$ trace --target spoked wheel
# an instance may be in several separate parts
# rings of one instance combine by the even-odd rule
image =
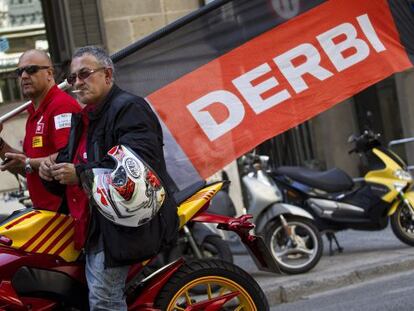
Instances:
[[[318,229],[307,219],[299,217],[291,217],[286,219],[290,233],[290,238],[280,220],[275,221],[265,232],[265,241],[270,251],[280,266],[280,269],[287,274],[297,274],[307,272],[315,266],[321,258],[323,249],[323,243]]]
[[[191,306],[191,310],[205,310],[209,307],[215,306],[214,310],[223,310],[265,311],[269,309],[266,297],[256,281],[247,273],[235,265],[220,260],[210,259],[208,260],[197,260],[185,263],[170,279],[161,291],[156,300],[155,306],[161,310],[172,311],[177,311],[184,310]],[[204,294],[194,294],[192,289],[199,286],[204,287]],[[213,292],[211,287],[219,287],[219,291]]]
[[[411,246],[414,246],[414,219],[410,211],[410,207],[403,203],[401,203],[398,208],[396,212],[391,216],[391,223],[392,229],[397,238],[403,242]]]

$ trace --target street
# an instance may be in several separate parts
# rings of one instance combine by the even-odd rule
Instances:
[[[308,311],[312,310],[329,311],[333,310],[338,311],[389,311],[393,310],[406,311],[411,311],[414,307],[414,266],[412,271],[379,278],[366,282],[318,294],[311,295],[293,303],[282,304],[279,306],[271,308],[272,311]]]
[[[235,255],[235,262],[246,270],[250,272],[265,292],[271,307],[289,308],[290,303],[302,305],[305,310],[318,310],[320,302],[312,300],[324,293],[330,293],[334,290],[345,290],[350,286],[350,290],[356,286],[363,284],[374,284],[380,278],[401,274],[414,273],[414,250],[397,239],[390,228],[380,231],[368,232],[348,230],[337,234],[339,242],[344,249],[343,253],[335,252],[334,256],[328,256],[328,243],[324,237],[325,249],[324,255],[314,269],[305,274],[293,275],[275,275],[258,271],[248,255]],[[346,296],[337,295],[331,300],[327,299],[327,307],[334,308],[328,310],[338,310],[334,303],[353,303],[353,300]],[[381,289],[381,298],[385,292],[395,293],[399,290],[404,294],[407,289],[406,285],[395,283],[394,288],[386,291]],[[361,301],[366,296],[375,297],[368,287],[360,297]],[[392,306],[398,303],[387,296],[387,302],[379,305]],[[347,310],[354,310],[354,308],[346,305]],[[301,301],[304,297],[307,301]],[[411,283],[407,280],[407,284]],[[414,297],[412,300],[414,305]],[[293,310],[294,308],[285,310]],[[377,288],[373,285],[372,288]]]

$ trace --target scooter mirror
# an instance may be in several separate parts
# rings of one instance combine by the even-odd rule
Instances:
[[[352,143],[352,142],[356,141],[356,136],[357,135],[353,134],[351,135],[350,135],[348,139],[348,143]]]
[[[267,170],[270,157],[265,155],[261,155],[259,156],[261,164],[261,165],[264,170]]]

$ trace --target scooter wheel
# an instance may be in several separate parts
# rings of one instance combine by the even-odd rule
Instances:
[[[396,212],[391,216],[391,226],[394,233],[399,240],[408,245],[414,246],[414,224],[409,207],[402,203],[401,203],[398,208]]]
[[[206,260],[197,260],[185,263],[167,282],[156,299],[155,303],[155,307],[165,311],[183,310],[189,307],[199,310],[204,310],[208,309],[210,301],[215,303],[215,311],[219,306],[221,310],[235,310],[264,311],[269,310],[267,299],[263,292],[255,280],[246,272],[233,264],[219,260],[213,259]],[[196,286],[201,286],[205,287],[205,295],[192,295],[192,289]],[[209,289],[213,286],[219,286],[220,290],[214,293]],[[217,305],[217,301],[219,297],[223,299],[221,304]],[[226,297],[231,297],[231,299],[226,300]]]
[[[265,228],[264,234],[265,242],[271,253],[279,265],[281,271],[288,274],[297,274],[304,273],[312,269],[319,261],[322,255],[323,249],[323,242],[319,231],[311,221],[305,218],[285,215],[285,218],[288,224],[289,229],[292,233],[290,238],[286,233],[279,218]]]

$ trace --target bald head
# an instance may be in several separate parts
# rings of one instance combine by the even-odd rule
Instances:
[[[35,61],[40,65],[53,67],[52,62],[48,54],[44,51],[42,50],[33,49],[25,51],[20,57],[19,60],[19,65],[24,59],[29,58],[34,61]]]

